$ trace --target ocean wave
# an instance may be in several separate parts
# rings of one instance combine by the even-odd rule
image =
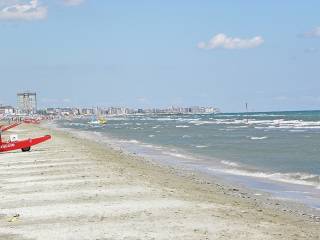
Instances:
[[[287,125],[275,126],[272,125],[268,126],[256,126],[255,129],[261,129],[266,130],[271,129],[275,130],[279,129],[288,130],[315,130],[320,129],[320,126],[309,126],[293,125]]]
[[[135,130],[140,130],[144,128],[138,127],[132,127],[134,128],[130,128],[128,129]]]
[[[190,160],[194,159],[192,156],[183,154],[181,153],[174,152],[168,151],[162,151],[163,154],[172,156],[178,158],[186,159]]]
[[[200,118],[178,118],[174,120],[177,120],[175,121],[183,122],[198,121],[202,119]]]
[[[152,120],[159,121],[176,121],[176,119],[172,118],[157,118]]]
[[[196,120],[192,120],[188,122],[191,124],[195,124],[194,125],[198,126],[206,124],[213,124],[216,122],[214,121],[206,121]]]
[[[230,129],[235,129],[248,128],[248,125],[244,125],[240,126],[234,126],[226,127]]]
[[[153,145],[151,144],[144,144],[141,146],[152,149],[159,150],[164,149],[162,147]]]
[[[177,125],[176,128],[189,128],[191,126],[183,125]]]
[[[238,164],[234,162],[223,160],[222,159],[221,163],[228,166],[235,167],[239,167],[239,164]]]
[[[182,138],[191,138],[191,136],[187,135],[183,135]]]
[[[232,119],[234,118],[217,119],[211,118],[210,121],[204,120],[192,120],[188,122],[196,126],[207,125],[215,124],[216,125],[229,125],[231,126],[226,128],[245,128],[249,126],[253,126],[257,129],[320,129],[320,121],[315,121],[293,120],[288,120],[280,118],[278,119]]]
[[[319,175],[304,173],[283,173],[277,172],[273,173],[263,172],[256,172],[239,169],[217,169],[209,168],[209,170],[216,171],[229,174],[241,176],[258,178],[262,178],[271,180],[281,182],[292,184],[303,185],[312,186],[320,189],[320,177]]]
[[[254,113],[247,114],[241,113],[243,114],[223,114],[215,116],[217,117],[227,117],[225,116],[230,117],[282,117],[287,115],[281,114],[274,114],[264,113],[260,113],[252,114]]]
[[[81,123],[67,122],[63,125],[68,126],[73,126],[80,127],[87,126],[87,124]]]
[[[198,148],[207,148],[209,146],[205,145],[198,145],[194,147]]]
[[[306,132],[306,130],[300,129],[292,129],[288,131],[292,132]]]
[[[252,140],[261,140],[269,138],[266,136],[260,137],[248,136],[248,138],[250,138]]]
[[[118,140],[119,143],[130,143],[139,144],[140,142],[140,141],[133,139],[131,140]]]
[[[220,128],[217,130],[222,131],[236,131],[236,129],[234,128]]]

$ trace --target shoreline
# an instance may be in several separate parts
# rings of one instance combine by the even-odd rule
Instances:
[[[64,132],[74,137],[97,144],[107,150],[111,150],[134,159],[140,163],[149,165],[169,172],[179,177],[186,178],[197,183],[217,186],[224,194],[227,194],[236,198],[245,199],[256,205],[260,205],[260,207],[272,208],[274,210],[292,214],[299,217],[301,216],[308,219],[320,222],[320,211],[313,207],[308,206],[304,203],[290,200],[273,197],[271,193],[262,190],[249,188],[241,183],[237,183],[234,181],[229,181],[222,176],[205,173],[205,172],[189,168],[184,168],[182,164],[171,165],[171,164],[165,161],[157,161],[149,157],[146,157],[135,152],[131,152],[125,149],[111,143],[113,139],[108,137],[108,142],[101,143],[90,137],[84,136],[84,131],[77,131],[76,129],[59,127],[55,123],[50,126],[46,124],[45,128],[51,129]]]
[[[0,154],[0,186],[3,190],[0,218],[0,235],[6,239],[40,239],[50,233],[53,239],[92,239],[96,238],[129,239],[166,239],[170,238],[189,239],[318,239],[320,235],[319,224],[316,219],[287,210],[281,211],[272,205],[266,206],[260,203],[259,196],[254,200],[239,189],[225,186],[201,176],[180,172],[170,166],[164,167],[137,156],[132,156],[85,139],[80,139],[66,132],[35,126],[23,126],[18,129],[19,133],[28,135],[36,131],[38,135],[47,132],[53,135],[52,142],[35,147],[31,153]],[[6,220],[14,213],[20,213],[19,220],[12,224]]]
[[[143,148],[142,145],[150,146],[149,143],[138,142],[135,140],[126,140],[118,139],[112,136],[107,136],[103,135],[99,132],[85,130],[81,130],[60,126],[56,123],[53,123],[47,126],[47,127],[60,131],[65,131],[79,138],[85,139],[89,141],[93,141],[107,148],[111,148],[116,151],[120,151],[132,156],[138,157],[145,161],[155,164],[161,167],[173,169],[180,175],[185,175],[196,176],[200,179],[214,183],[218,183],[230,189],[236,188],[242,191],[240,195],[245,195],[251,199],[258,199],[263,204],[267,206],[272,205],[280,211],[284,211],[295,212],[300,215],[305,213],[312,218],[320,218],[320,208],[316,199],[307,198],[308,200],[304,199],[304,191],[313,191],[312,186],[290,183],[292,182],[278,181],[267,178],[262,178],[251,176],[234,174],[230,173],[234,169],[225,169],[211,165],[202,164],[201,162],[193,163],[194,159],[198,159],[196,155],[191,155],[187,153],[179,151],[172,155],[161,155],[161,157],[155,153],[147,154],[146,149],[149,153],[149,148]],[[166,153],[170,149],[164,150],[162,147],[160,152],[165,151]],[[218,159],[215,164],[219,164]],[[199,158],[205,160],[205,158]],[[157,146],[152,146],[156,148]]]

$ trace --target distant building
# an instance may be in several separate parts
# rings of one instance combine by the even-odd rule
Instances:
[[[129,114],[130,110],[130,109],[122,107],[109,107],[106,112],[109,115],[124,115]]]
[[[94,113],[94,109],[92,108],[82,108],[81,113],[84,115],[93,115]]]
[[[0,105],[0,114],[3,115],[7,115],[14,114],[15,111],[13,107],[11,106],[4,106]]]
[[[17,93],[17,108],[19,113],[24,114],[35,114],[37,111],[37,96],[35,92],[20,92],[22,93]]]

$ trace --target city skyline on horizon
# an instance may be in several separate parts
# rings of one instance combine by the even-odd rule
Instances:
[[[167,109],[175,107],[178,108],[202,107],[211,107],[215,108],[224,113],[238,113],[253,112],[251,113],[258,112],[283,112],[289,111],[287,112],[294,111],[320,111],[320,107],[318,108],[294,109],[280,109],[276,110],[272,109],[266,110],[262,110],[256,109],[252,106],[248,105],[248,110],[246,110],[246,106],[247,102],[243,102],[243,108],[238,111],[225,111],[218,106],[213,104],[205,104],[201,105],[195,104],[187,104],[179,103],[181,104],[163,105],[158,105],[156,106],[151,104],[147,106],[138,105],[112,104],[108,104],[106,103],[102,105],[92,104],[84,104],[76,105],[71,103],[68,98],[61,101],[56,101],[55,99],[51,99],[41,98],[42,103],[39,104],[39,109],[56,108],[78,108],[82,109],[87,108],[102,108],[100,109],[109,108],[119,108],[138,109],[142,109],[146,110],[153,109]],[[0,101],[0,106],[5,106],[17,108],[17,100],[11,102],[4,102]],[[43,104],[44,99],[48,104]]]
[[[12,1],[0,1],[0,31],[2,38],[0,68],[2,74],[1,83],[5,91],[1,91],[0,104],[16,105],[15,94],[21,90],[28,89],[39,93],[38,103],[40,108],[54,106],[68,107],[75,106],[125,106],[133,108],[145,108],[175,106],[216,106],[224,112],[244,112],[247,101],[251,110],[260,111],[304,110],[320,109],[320,84],[318,80],[320,45],[320,17],[316,9],[320,8],[320,2],[312,0],[306,4],[299,1],[291,1],[287,0],[280,2],[273,0],[267,2],[231,1],[191,1],[187,3],[183,1],[119,1],[58,0],[54,2],[46,0],[16,0]]]

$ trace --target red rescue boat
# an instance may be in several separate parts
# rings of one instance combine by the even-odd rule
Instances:
[[[29,124],[40,124],[40,120],[38,119],[33,119],[27,118],[23,120],[24,123]]]
[[[0,131],[2,131],[3,132],[15,127],[21,124],[22,123],[16,123],[12,124],[8,126],[0,126]]]
[[[21,149],[23,152],[30,151],[32,145],[33,146],[39,144],[48,140],[52,138],[51,137],[50,135],[46,135],[41,137],[30,139],[9,141],[3,142],[0,134],[0,152],[3,152],[16,150]]]
[[[51,135],[47,135],[40,137],[31,139],[19,140],[18,140],[16,135],[10,136],[10,140],[8,141],[2,141],[1,134],[1,132],[6,131],[17,126],[21,124],[22,123],[15,123],[8,126],[0,126],[0,152],[4,152],[16,150],[21,149],[23,152],[30,151],[32,145],[33,146],[39,144],[48,140],[51,139]]]
[[[12,135],[10,136],[10,140],[6,141],[2,141],[1,134],[4,131],[6,131],[17,126],[21,124],[22,123],[15,123],[8,126],[0,126],[0,152],[5,152],[10,151],[17,150],[21,149],[23,152],[30,151],[32,145],[33,146],[39,144],[48,140],[51,139],[51,135],[46,135],[41,137],[22,140],[18,140],[18,139],[17,135]]]

